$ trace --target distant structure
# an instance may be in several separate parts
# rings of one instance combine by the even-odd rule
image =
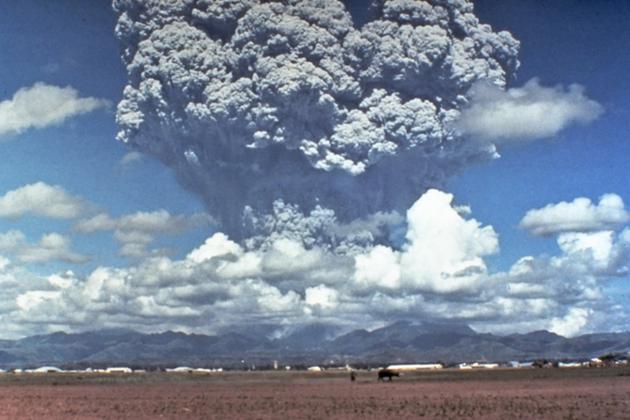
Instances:
[[[500,366],[496,363],[480,363],[476,362],[471,364],[466,363],[462,363],[458,365],[459,370],[460,369],[494,369],[499,367]]]
[[[307,371],[312,372],[321,372],[322,370],[322,368],[318,366],[310,366],[312,367],[308,367]]]
[[[179,366],[181,367],[172,368],[168,368],[167,367],[166,372],[171,373],[193,373],[193,368],[188,367],[184,366]]]
[[[509,361],[509,366],[513,368],[532,368],[534,362],[532,361],[511,361],[510,363]]]
[[[63,372],[63,370],[57,367],[51,366],[44,366],[36,369],[34,369],[30,372],[37,373],[59,373]]]
[[[107,373],[132,373],[132,369],[128,367],[109,367],[104,371]]]
[[[404,371],[432,370],[444,368],[442,364],[400,364],[398,365],[391,365],[386,368],[387,369],[399,372]]]
[[[559,368],[573,368],[582,367],[582,363],[578,362],[559,362],[558,365]]]

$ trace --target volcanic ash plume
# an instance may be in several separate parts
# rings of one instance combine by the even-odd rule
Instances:
[[[241,232],[241,217],[246,206],[265,214],[272,210],[274,201],[281,199],[309,212],[318,206],[332,209],[343,222],[381,211],[404,210],[430,186],[440,186],[445,177],[467,162],[492,156],[494,146],[457,138],[449,127],[467,102],[466,93],[479,79],[503,88],[507,77],[516,69],[518,44],[508,32],[495,33],[474,16],[472,3],[465,0],[445,1],[383,0],[374,4],[374,19],[357,28],[342,2],[334,0],[114,0],[114,8],[119,14],[116,33],[122,45],[129,80],[118,108],[119,139],[146,153],[152,154],[174,169],[183,185],[201,194],[210,209],[224,224],[225,232],[238,237]]]

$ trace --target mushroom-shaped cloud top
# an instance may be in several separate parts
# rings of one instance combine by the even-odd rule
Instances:
[[[339,218],[349,220],[375,211],[407,208],[428,186],[439,186],[446,176],[469,161],[494,155],[493,145],[459,139],[449,127],[467,102],[466,93],[475,82],[483,80],[503,88],[507,77],[517,68],[518,43],[508,32],[495,32],[476,18],[469,0],[382,0],[373,3],[373,18],[358,28],[342,2],[335,0],[114,0],[114,9],[120,14],[116,30],[129,80],[118,108],[119,139],[154,156],[175,169],[181,183],[200,194],[227,231],[238,236],[244,206],[267,212],[279,198],[308,210],[318,205],[334,209]]]

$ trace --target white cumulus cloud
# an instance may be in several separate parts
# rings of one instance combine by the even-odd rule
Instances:
[[[22,232],[15,230],[11,230],[4,233],[0,233],[0,252],[2,252],[14,255],[17,260],[23,263],[42,263],[52,261],[61,261],[69,263],[82,263],[88,261],[87,257],[76,252],[71,249],[71,242],[69,238],[63,235],[56,233],[52,233],[44,234],[38,242],[30,243]]]
[[[554,332],[560,335],[568,337],[576,335],[586,326],[589,321],[589,317],[593,312],[587,308],[573,307],[575,308],[570,308],[564,316],[559,318],[553,318],[549,327],[550,331]]]
[[[454,196],[435,190],[429,190],[410,208],[407,214],[408,223],[407,244],[403,246],[401,265],[403,273],[410,283],[439,292],[455,291],[475,287],[486,272],[486,267],[483,257],[499,251],[498,236],[491,226],[483,226],[474,219],[466,220],[451,205]]]
[[[96,109],[104,107],[110,103],[106,100],[92,97],[80,97],[78,91],[71,87],[60,87],[38,82],[32,86],[19,89],[12,98],[0,102],[0,136],[19,134],[24,131],[32,128],[39,129],[50,125],[59,124],[71,117],[90,112]]]
[[[570,202],[562,202],[550,204],[542,208],[529,210],[520,222],[520,226],[535,235],[547,235],[562,232],[583,232],[612,229],[630,221],[630,215],[626,210],[622,198],[616,194],[603,194],[596,205],[589,198],[579,197]]]
[[[355,256],[355,281],[360,284],[432,292],[445,293],[475,290],[486,277],[487,269],[482,257],[498,252],[498,237],[492,226],[483,226],[474,219],[465,220],[452,205],[453,195],[432,189],[426,192],[407,212],[407,228],[406,241],[400,252],[381,246],[374,247],[368,254]]]
[[[60,186],[52,186],[42,182],[35,183],[26,185],[7,192],[0,197],[0,217],[6,217],[15,218],[27,215],[31,215],[59,219],[70,219],[78,217],[83,213],[86,208],[86,203],[80,198],[69,193]]]
[[[442,318],[468,323],[478,330],[505,333],[545,328],[564,335],[575,335],[598,328],[606,317],[610,302],[602,291],[607,279],[627,273],[630,256],[630,228],[617,233],[612,231],[561,233],[558,238],[558,254],[553,256],[524,256],[507,271],[490,272],[484,259],[499,250],[497,234],[491,226],[485,226],[471,217],[472,208],[463,213],[451,194],[429,189],[406,213],[406,233],[400,248],[364,241],[350,247],[315,241],[295,226],[310,226],[314,232],[341,232],[334,228],[334,215],[321,209],[313,214],[299,216],[293,207],[280,206],[278,215],[283,217],[284,228],[277,230],[264,241],[257,239],[240,244],[221,232],[215,233],[180,260],[153,254],[122,268],[102,266],[85,275],[63,272],[41,277],[16,272],[15,263],[21,261],[15,250],[25,242],[19,231],[0,236],[0,252],[18,256],[0,268],[0,320],[12,332],[45,330],[53,326],[64,329],[124,326],[150,332],[170,328],[208,333],[264,322],[281,328],[318,322],[332,322],[344,329],[373,327],[393,319]],[[102,216],[91,223],[91,229],[116,229],[122,220]],[[146,232],[154,232],[155,223],[149,223],[144,215],[127,219],[135,228],[144,227]],[[60,246],[59,237],[39,241]],[[16,280],[22,277],[30,280],[22,284]]]
[[[587,123],[597,118],[603,111],[602,106],[586,96],[582,86],[574,84],[565,89],[561,86],[549,87],[541,86],[537,79],[532,79],[522,87],[503,90],[484,82],[477,83],[470,92],[470,103],[463,111],[455,125],[462,133],[487,141],[499,143],[513,141],[530,140],[551,137],[573,123]]]
[[[610,260],[613,249],[613,241],[614,239],[612,231],[600,231],[602,232],[587,233],[571,232],[563,233],[558,236],[558,244],[561,250],[568,254],[574,254],[582,252],[589,252],[594,261],[607,265]]]

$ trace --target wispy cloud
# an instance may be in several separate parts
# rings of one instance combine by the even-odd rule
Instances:
[[[148,255],[147,247],[160,235],[174,235],[196,227],[204,226],[212,223],[212,219],[205,213],[200,213],[189,216],[185,215],[173,215],[163,209],[151,212],[138,212],[114,218],[104,212],[89,218],[81,220],[75,226],[76,231],[87,234],[102,231],[114,231],[114,236],[121,246],[120,254],[124,256],[140,258]]]
[[[132,151],[127,153],[121,158],[120,163],[123,166],[127,166],[140,161],[142,160],[144,155],[139,152],[135,151]]]

